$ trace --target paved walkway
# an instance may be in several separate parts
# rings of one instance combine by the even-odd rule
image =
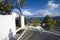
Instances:
[[[18,39],[19,40],[60,40],[60,36],[56,35],[54,35],[56,34],[48,31],[44,31],[40,26],[40,30],[37,26],[37,28],[27,27],[29,28],[26,28],[24,32]]]

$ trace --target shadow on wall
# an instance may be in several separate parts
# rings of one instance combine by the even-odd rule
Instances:
[[[16,27],[21,27],[21,21],[20,17],[16,17],[15,21]]]
[[[13,40],[13,33],[11,29],[9,31],[9,40]]]

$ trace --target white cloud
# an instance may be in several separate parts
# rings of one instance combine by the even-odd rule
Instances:
[[[48,10],[38,10],[38,11],[41,16],[43,16],[50,15],[48,16],[54,15]]]
[[[53,13],[52,17],[53,16],[60,16],[60,14],[58,13]]]
[[[50,10],[53,10],[59,7],[59,4],[54,3],[54,1],[53,0],[48,2],[48,6]]]
[[[43,9],[45,10],[39,10],[32,12],[34,13],[33,17],[34,16],[38,17],[36,16],[41,17],[48,15],[51,16],[53,14],[47,10]]]
[[[33,14],[30,12],[26,10],[24,10],[22,11],[23,15],[31,16],[30,15],[32,16]]]
[[[42,17],[47,15],[52,16],[60,16],[60,14],[58,13],[56,13],[52,12],[56,10],[55,9],[59,8],[60,4],[58,4],[54,3],[54,0],[49,0],[47,6],[47,8],[45,9],[33,11],[32,14],[30,11],[32,10],[30,9],[23,10],[23,14],[26,15],[30,16],[30,15],[38,17],[36,16],[40,17],[39,16],[41,17],[42,15]]]
[[[37,15],[44,16],[48,15],[51,16],[60,16],[60,14],[58,13],[51,12],[51,11],[55,11],[55,9],[57,9],[60,5],[60,4],[58,4],[54,3],[54,0],[50,0],[50,2],[49,0],[47,6],[49,6],[45,9],[41,10],[37,10],[37,13],[36,11],[34,12],[39,14]]]
[[[44,11],[43,14],[43,16],[50,15],[52,14],[48,11]]]
[[[47,15],[52,16],[60,16],[60,14],[56,12],[52,12],[46,9],[42,9],[44,10],[38,10],[34,11],[31,13],[30,11],[24,10],[22,11],[24,15],[31,16],[39,17],[43,17]]]
[[[41,17],[48,15],[53,17],[54,16],[60,16],[60,13],[55,11],[56,12],[52,12],[48,10],[43,9],[45,10],[37,10],[36,14],[37,13],[39,14],[36,16],[43,16]]]

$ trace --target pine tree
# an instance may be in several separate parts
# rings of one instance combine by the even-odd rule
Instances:
[[[55,20],[50,17],[49,16],[48,14],[44,19],[43,22],[45,24],[44,28],[48,30],[53,29],[55,29],[57,24],[56,20]]]

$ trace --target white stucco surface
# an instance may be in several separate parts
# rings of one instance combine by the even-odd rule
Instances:
[[[13,15],[0,15],[0,40],[2,40],[6,38],[7,37],[9,37],[10,29],[12,31],[13,35],[17,34],[15,33],[16,29],[15,22],[15,16]]]
[[[24,17],[25,16],[21,15],[21,27],[24,28],[25,28]]]

